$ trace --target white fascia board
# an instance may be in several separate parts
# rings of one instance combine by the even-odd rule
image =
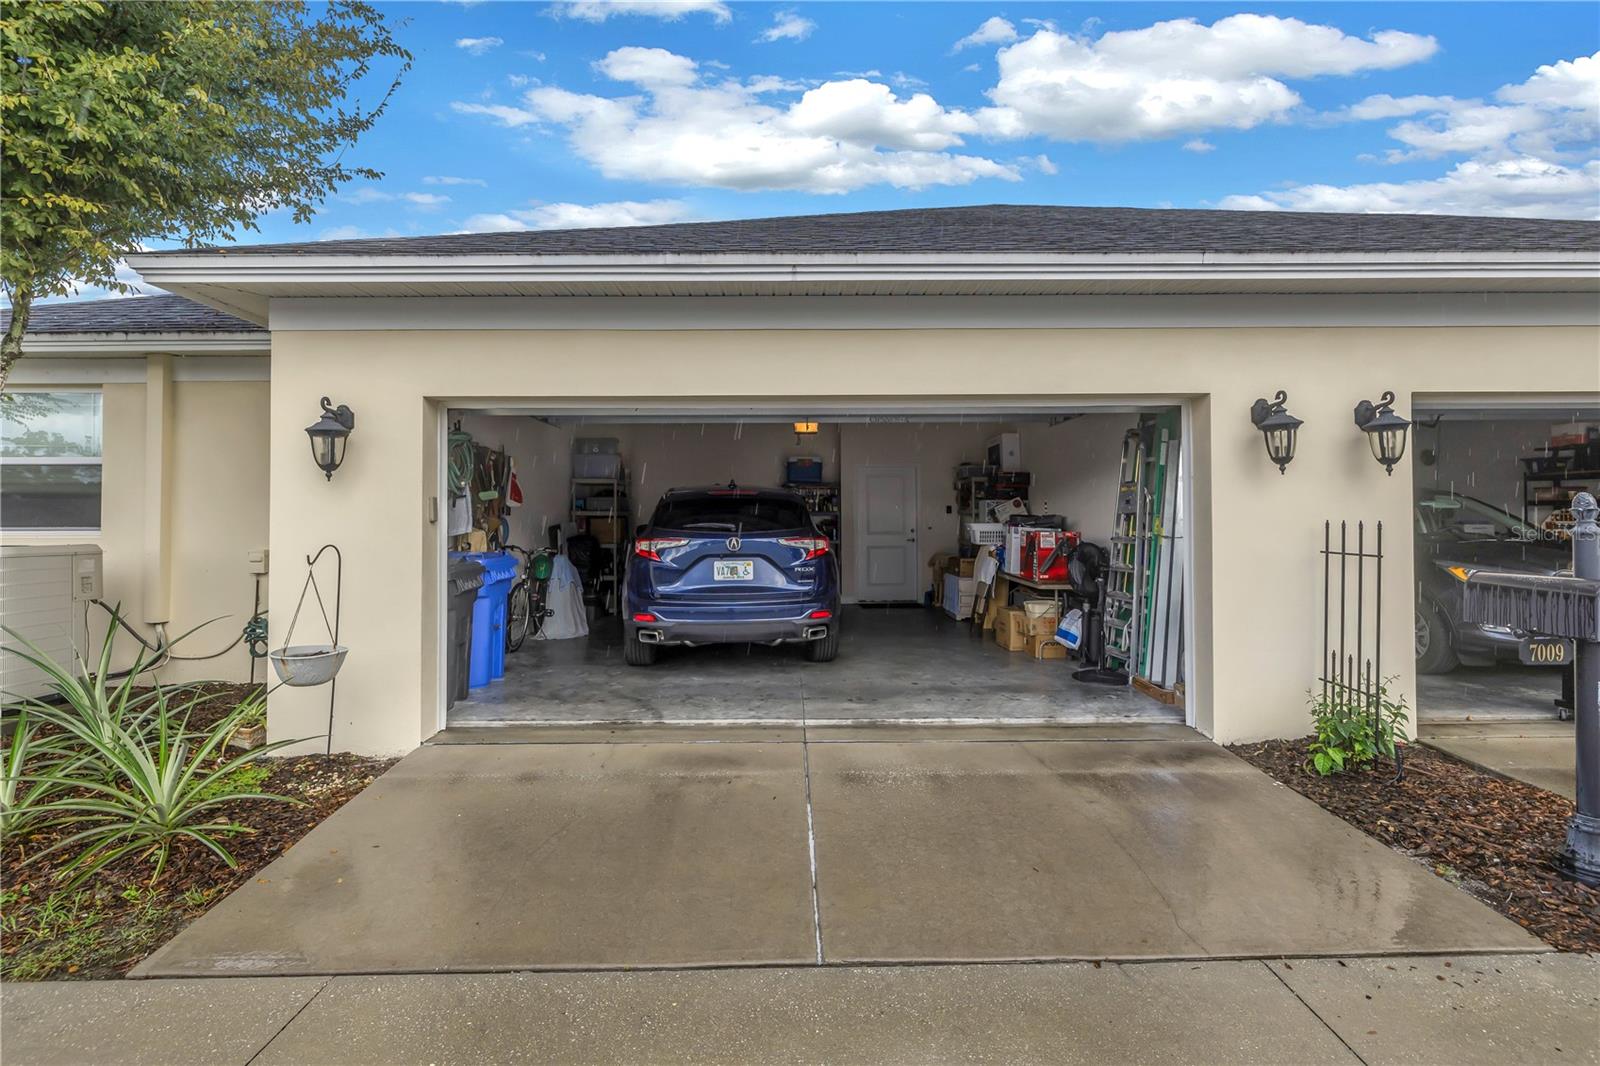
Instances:
[[[1014,253],[931,255],[648,255],[644,256],[402,255],[349,256],[318,255],[136,254],[127,259],[147,282],[164,287],[213,284],[245,290],[270,285],[565,282],[657,282],[680,285],[701,282],[758,281],[803,284],[862,280],[996,282],[1014,281],[1287,280],[1295,279],[1548,278],[1600,279],[1600,253],[1551,251],[1514,253],[1310,253],[1052,254]]]
[[[154,353],[181,355],[256,355],[270,353],[270,333],[91,333],[71,334],[61,333],[25,335],[23,349],[25,357],[138,356]]]
[[[1488,293],[1350,294],[1255,294],[1067,296],[932,296],[506,297],[453,297],[275,298],[270,303],[273,332],[352,330],[576,330],[965,329],[1113,329],[1344,326],[1600,326],[1600,302],[1590,293]]]

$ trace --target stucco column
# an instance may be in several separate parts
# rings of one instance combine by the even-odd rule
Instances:
[[[144,443],[144,536],[142,563],[143,620],[151,625],[171,622],[171,548],[173,413],[172,358],[165,353],[146,356]]]
[[[1353,548],[1356,522],[1365,522],[1367,550],[1373,549],[1379,522],[1383,527],[1381,672],[1389,681],[1391,695],[1405,698],[1415,719],[1415,670],[1411,626],[1413,612],[1412,491],[1410,455],[1387,476],[1354,423],[1351,410],[1359,399],[1377,396],[1386,382],[1353,379],[1334,385],[1303,367],[1227,382],[1227,390],[1209,396],[1207,426],[1196,425],[1198,458],[1211,460],[1197,466],[1197,478],[1209,480],[1209,544],[1197,544],[1196,569],[1205,574],[1205,553],[1210,557],[1210,603],[1197,593],[1196,641],[1210,640],[1212,735],[1222,744],[1310,732],[1307,698],[1319,673],[1324,602],[1322,556],[1324,521],[1349,522]],[[1288,410],[1303,420],[1296,457],[1281,476],[1267,456],[1261,435],[1248,419],[1251,402],[1280,388],[1289,392]],[[1370,658],[1378,629],[1374,574],[1368,561],[1364,650]],[[1354,647],[1354,568],[1348,611]],[[1197,653],[1197,670],[1205,676],[1208,663]],[[1396,408],[1409,415],[1408,391]],[[1197,479],[1196,499],[1206,497]]]
[[[342,638],[350,650],[339,676],[332,749],[377,753],[404,753],[424,739],[423,708],[433,709],[433,690],[424,684],[424,624],[425,586],[424,539],[432,528],[419,511],[420,489],[431,480],[424,444],[426,403],[417,393],[417,382],[386,365],[383,346],[353,347],[331,360],[309,350],[300,333],[275,334],[271,391],[271,648],[283,645],[306,577],[307,558],[328,542],[338,545],[343,555]],[[328,688],[281,688],[270,697],[269,734],[272,739],[318,738],[295,750],[322,750],[328,715]],[[321,395],[351,406],[358,417],[342,465],[329,481],[314,464],[304,428],[317,419]],[[327,641],[320,613],[309,596],[294,635],[296,644]],[[333,609],[331,554],[317,575],[330,613]]]

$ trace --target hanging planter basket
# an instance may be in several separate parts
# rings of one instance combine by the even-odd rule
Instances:
[[[280,680],[290,687],[311,687],[329,682],[336,676],[348,652],[348,648],[339,645],[315,644],[287,646],[269,653],[269,658]]]
[[[336,546],[327,545],[313,557],[307,557],[308,572],[286,635],[284,646],[269,652],[268,657],[281,683],[293,687],[312,687],[332,682],[339,670],[349,650],[338,642],[338,615],[342,598],[342,557]],[[308,592],[312,594],[324,625],[328,639],[326,643],[308,644],[293,644],[294,635]],[[339,563],[334,617],[330,620],[316,576],[316,562],[330,547]]]

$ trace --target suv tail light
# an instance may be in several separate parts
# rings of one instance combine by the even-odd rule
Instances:
[[[660,552],[685,546],[689,544],[689,540],[685,538],[649,538],[635,540],[634,554],[639,557],[654,561],[663,561]]]
[[[800,548],[806,552],[804,558],[808,560],[827,554],[829,550],[829,542],[827,538],[819,537],[783,537],[778,539],[780,544],[790,547]]]

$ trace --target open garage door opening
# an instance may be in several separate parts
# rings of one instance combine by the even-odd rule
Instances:
[[[458,682],[445,696],[445,725],[637,723],[1074,722],[1184,722],[1186,713],[1189,462],[1181,407],[1130,405],[947,411],[816,408],[588,409],[507,406],[449,410],[444,480],[450,502],[446,599],[474,631],[454,634]]]
[[[1600,407],[1568,403],[1499,403],[1487,400],[1471,405],[1417,404],[1413,469],[1415,489],[1415,619],[1419,719],[1424,722],[1537,721],[1571,716],[1572,649],[1570,643],[1462,620],[1462,586],[1468,572],[1478,568],[1552,574],[1571,567],[1571,499],[1578,491],[1600,492]]]

